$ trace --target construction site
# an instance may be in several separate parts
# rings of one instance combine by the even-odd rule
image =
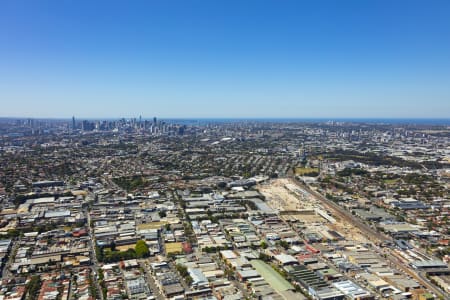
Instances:
[[[340,218],[334,210],[330,210],[323,206],[321,201],[314,195],[297,184],[293,179],[286,178],[276,179],[259,186],[260,193],[265,196],[266,202],[270,207],[277,211],[282,219],[296,226],[300,229],[304,228],[308,228],[308,232],[312,232],[317,236],[317,240],[333,240],[337,238],[332,234],[328,232],[336,233],[340,236],[344,236],[347,240],[352,240],[356,242],[364,243],[368,242],[368,238],[362,234],[360,230],[344,218]]]

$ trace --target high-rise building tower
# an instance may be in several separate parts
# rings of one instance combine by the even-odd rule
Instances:
[[[74,115],[72,118],[72,130],[75,130],[76,128],[76,123]]]

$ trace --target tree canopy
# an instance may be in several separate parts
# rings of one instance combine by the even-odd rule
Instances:
[[[149,249],[145,241],[144,240],[140,240],[136,242],[135,250],[137,258],[139,258],[148,257],[150,253],[149,254]]]

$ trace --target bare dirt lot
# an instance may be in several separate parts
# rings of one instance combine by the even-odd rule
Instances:
[[[288,211],[294,211],[314,209],[316,207],[322,208],[321,207],[318,199],[305,191],[300,187],[291,179],[284,178],[282,179],[276,179],[269,182],[258,187],[259,191],[266,197],[266,201],[268,205],[279,212]],[[368,241],[367,237],[363,236],[359,229],[346,221],[341,219],[337,219],[338,221],[333,224],[328,223],[326,226],[330,229],[336,231],[345,236],[348,241],[352,240],[358,242],[366,242]],[[286,215],[285,218],[297,218],[306,223],[314,223],[318,222],[322,223],[324,219],[318,215],[309,216],[307,214],[303,215],[291,216]],[[336,214],[332,211],[331,211],[332,215]]]
[[[266,197],[266,201],[269,206],[276,210],[281,211],[290,211],[304,209],[312,209],[312,204],[304,199],[303,199],[291,191],[286,188],[286,185],[293,184],[293,182],[289,179],[276,179],[267,184],[261,185],[259,187],[259,191]]]

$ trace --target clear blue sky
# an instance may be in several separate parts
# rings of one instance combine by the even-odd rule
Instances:
[[[2,0],[0,4],[0,116],[53,117],[130,117],[134,116],[185,117],[351,117],[450,118],[450,1],[379,0],[281,1],[209,1],[162,1],[40,1]]]

